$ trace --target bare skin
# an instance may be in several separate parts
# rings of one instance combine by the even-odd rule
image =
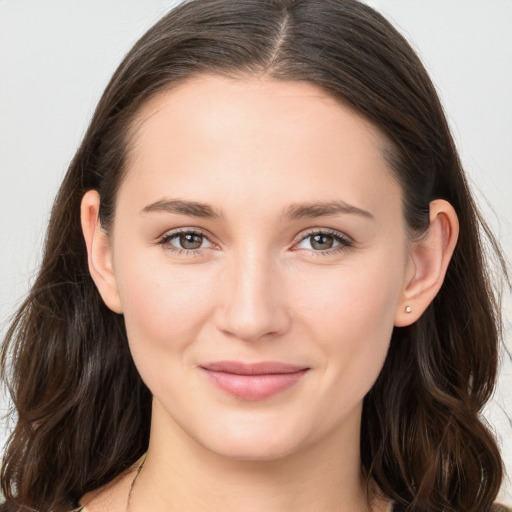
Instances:
[[[114,226],[107,237],[98,224],[99,195],[92,190],[82,200],[82,225],[88,249],[90,272],[107,306],[125,317],[129,343],[136,366],[154,396],[150,442],[147,458],[132,491],[130,510],[254,512],[356,512],[389,510],[389,500],[362,482],[359,442],[363,398],[375,381],[384,362],[393,328],[415,322],[439,290],[456,241],[459,226],[453,208],[441,199],[430,204],[430,228],[423,238],[411,242],[402,212],[402,192],[382,153],[389,142],[373,125],[310,84],[245,77],[237,80],[203,75],[155,97],[143,107],[137,120],[127,173],[118,193]],[[276,362],[301,369],[292,385],[275,390],[262,376],[239,379],[217,372],[211,366],[226,361],[246,364]],[[134,474],[132,470],[101,490],[84,497],[87,512],[124,512]]]

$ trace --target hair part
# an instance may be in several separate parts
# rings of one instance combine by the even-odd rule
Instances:
[[[109,310],[102,301],[88,272],[86,251],[80,227],[80,202],[86,190],[97,189],[101,197],[100,218],[107,233],[115,219],[116,194],[124,176],[139,110],[152,96],[206,72],[234,77],[251,76],[312,83],[368,119],[386,135],[391,145],[385,155],[404,191],[404,214],[412,234],[427,229],[430,200],[441,198],[451,202],[460,220],[460,237],[441,290],[422,317],[411,327],[395,328],[383,370],[364,402],[361,444],[363,471],[368,483],[373,478],[385,494],[407,510],[472,512],[489,510],[502,479],[502,463],[496,443],[479,414],[493,391],[497,369],[500,323],[499,307],[484,256],[484,237],[499,256],[499,247],[474,204],[437,94],[423,66],[405,39],[378,12],[354,0],[191,0],[176,7],[139,40],[116,70],[98,105],[82,143],[72,161],[53,206],[41,268],[32,289],[9,327],[1,356],[2,376],[6,378],[18,418],[4,458],[1,480],[7,510],[68,510],[73,502],[122,473],[148,448],[151,395],[135,368],[128,347],[123,317]]]

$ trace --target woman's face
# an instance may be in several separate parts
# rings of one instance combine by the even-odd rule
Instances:
[[[153,98],[142,110],[136,124],[126,177],[120,186],[110,243],[113,272],[133,357],[140,374],[154,396],[154,420],[188,441],[221,455],[244,459],[270,459],[284,456],[328,439],[353,439],[359,431],[362,402],[383,366],[396,316],[404,307],[402,294],[412,273],[400,189],[383,155],[386,140],[376,128],[311,84],[251,78],[237,80],[203,75]]]

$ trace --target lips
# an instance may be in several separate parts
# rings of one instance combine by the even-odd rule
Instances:
[[[201,365],[201,369],[212,384],[226,393],[242,400],[263,400],[279,393],[295,385],[302,379],[310,368],[271,361],[246,364],[235,361],[219,361]]]

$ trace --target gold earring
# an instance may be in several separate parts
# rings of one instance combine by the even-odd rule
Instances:
[[[405,312],[407,313],[411,313],[412,311],[412,310],[411,306],[407,305],[405,308]]]

